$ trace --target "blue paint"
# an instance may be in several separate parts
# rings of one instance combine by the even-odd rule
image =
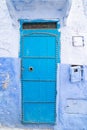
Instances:
[[[23,93],[24,97],[23,95],[23,101],[28,102],[26,101],[30,101],[34,102],[32,101],[39,102],[47,102],[45,101],[50,102],[55,102],[55,97],[56,99],[55,94],[55,90],[56,92],[55,86],[55,82],[46,82],[48,83],[44,82],[34,82],[30,81],[32,82],[24,81],[23,84]],[[36,92],[37,90],[37,93],[36,93],[34,93],[33,90],[35,90],[35,92]],[[32,86],[30,87],[25,87],[27,86]],[[29,90],[30,94],[26,92],[28,92]],[[50,90],[49,88],[50,86]]]
[[[42,37],[44,36],[45,38],[49,36],[49,38],[45,39],[46,40],[46,44],[48,39],[49,39],[50,41],[53,39],[55,38],[56,42],[56,53],[57,51],[56,55],[57,63],[60,63],[61,62],[60,55],[61,44],[60,43],[60,36],[61,34],[59,30],[60,30],[60,22],[57,18],[57,20],[44,20],[40,19],[34,20],[30,20],[24,19],[26,20],[21,19],[20,22],[20,38],[21,36],[20,41],[20,51],[19,56],[22,57],[22,51],[21,53],[22,48],[21,44],[23,44],[23,41],[25,37],[26,39],[24,40],[27,40],[27,37],[32,37],[30,38],[34,37],[34,38],[39,36]],[[56,22],[57,24],[57,28],[55,29],[36,29],[38,30],[34,29],[30,30],[24,29],[22,27],[23,23],[30,23],[28,22],[32,23],[31,22],[33,23],[37,22],[35,23],[40,22],[46,22],[44,23],[49,22]],[[35,49],[34,54],[36,51]],[[51,36],[51,40],[50,40],[50,39]],[[44,43],[45,41],[42,42]],[[51,46],[52,48],[52,43]],[[36,46],[35,47],[37,50]],[[37,40],[36,38],[35,40]],[[49,42],[48,43],[49,45]]]
[[[22,50],[22,56],[26,56],[29,57],[27,56],[32,57],[48,57],[55,58],[56,56],[55,48],[56,46],[55,42],[56,44],[56,40],[55,36],[48,37],[43,35],[38,34],[40,35],[39,39],[38,36],[35,35],[27,36],[22,37],[22,46],[25,48],[22,48],[21,52]],[[46,47],[48,47],[48,49],[46,52]],[[29,43],[28,45],[26,44]]]
[[[0,123],[3,127],[4,126],[19,128],[44,128],[51,127],[52,129],[52,126],[46,125],[23,125],[21,122],[21,115],[22,117],[21,112],[21,93],[20,76],[20,59],[14,58],[0,58],[0,73],[3,74],[3,73],[6,74],[8,73],[9,75],[9,79],[10,79],[6,88],[3,88],[3,84],[1,84],[2,81],[7,81],[5,80],[6,78],[4,74],[3,78],[0,74],[0,80],[1,78],[0,82]],[[48,99],[50,98],[48,97],[47,97]],[[43,100],[45,100],[44,98]]]
[[[22,26],[24,22],[30,22],[25,20],[23,21],[21,21],[21,44],[20,42],[21,50],[20,55],[22,59],[21,61],[22,73],[22,115],[23,113],[22,118],[23,123],[52,123],[50,124],[55,123],[56,116],[56,98],[53,97],[56,97],[56,81],[57,63],[57,59],[60,58],[57,53],[58,43],[58,32],[57,28],[53,29],[26,29],[22,29]],[[49,93],[51,93],[52,100],[53,99],[55,99],[54,101],[50,100],[48,100]],[[26,96],[27,98],[28,99],[24,100],[25,95],[29,95],[28,94],[33,98],[28,98],[30,97]],[[52,88],[53,86],[53,89],[50,89],[50,85],[49,87],[48,84],[49,82]],[[49,89],[45,88],[46,85],[47,87],[48,85]],[[39,100],[37,94],[40,95]],[[47,96],[45,99],[46,94],[47,92]],[[37,87],[38,87],[38,89],[34,88]],[[27,83],[25,82],[26,80],[27,82]],[[32,82],[32,84],[29,83]],[[41,87],[44,86],[44,88]],[[34,93],[33,95],[31,94]],[[53,84],[54,82],[54,86]],[[31,91],[32,89],[32,93]],[[41,92],[42,90],[42,94]],[[50,108],[50,112],[49,110]]]
[[[20,94],[19,79],[19,72],[20,74],[19,67],[19,61],[18,59],[6,58],[0,58],[0,123],[4,125],[8,125],[12,126],[13,124],[13,126],[18,124],[20,123],[19,118],[20,120]],[[9,76],[9,80],[6,80],[7,73]],[[6,87],[5,88],[5,83],[7,83]]]
[[[25,115],[23,119],[23,123],[28,123],[30,122],[28,121],[33,121],[29,123],[45,123],[46,124],[47,123],[51,123],[52,124],[53,123],[54,125],[55,117],[54,115],[55,111],[55,104],[53,103],[32,103],[34,102],[30,103],[28,103],[28,102],[23,105],[23,110]]]
[[[87,129],[87,115],[85,114],[70,114],[66,113],[66,104],[68,99],[77,100],[87,100],[87,66],[83,66],[83,71],[84,77],[82,81],[80,82],[72,83],[70,80],[70,65],[60,64],[58,68],[59,68],[58,71],[59,79],[57,79],[58,81],[58,87],[57,87],[59,96],[58,94],[57,96],[58,100],[57,113],[58,113],[57,122],[58,123],[57,128],[54,129],[57,130],[78,130]],[[43,128],[52,128],[52,126],[46,125],[22,125],[21,122],[21,96],[20,75],[20,60],[15,58],[0,58],[0,73],[8,73],[10,78],[10,80],[8,83],[7,88],[4,89],[2,83],[0,86],[0,124],[5,126],[6,125],[10,127],[30,128],[38,128],[36,129]],[[56,85],[55,84],[53,81],[51,85],[49,81],[48,84],[44,89],[44,84],[43,85],[40,81],[42,88],[41,90],[35,82],[37,88],[40,92],[39,94],[35,95],[35,99],[37,98],[38,100],[36,101],[40,101],[42,100],[43,102],[48,101],[55,101],[55,96],[50,96],[53,94],[50,92],[54,91],[55,88],[51,87]],[[25,88],[28,83],[29,86],[32,86],[29,91],[31,92],[31,96],[28,94],[23,96],[23,101],[32,100],[32,101],[34,100],[34,96],[33,95],[32,90],[35,85],[33,86],[31,81],[29,83],[25,81],[24,85]],[[4,75],[4,79],[0,74],[0,81],[5,81],[5,77]],[[46,95],[49,91],[49,95],[48,95],[44,97],[40,96],[45,93],[45,92],[46,89]],[[25,91],[28,91],[29,88],[26,88],[25,89]],[[52,106],[48,106],[52,108],[54,107]],[[44,107],[43,105],[43,110],[45,110]],[[30,107],[28,110],[31,111]],[[81,105],[81,107],[79,109],[83,107]],[[40,94],[41,92],[41,95],[38,95]],[[50,90],[49,88],[50,85]]]
[[[28,81],[33,80],[39,80],[40,81],[41,80],[56,81],[56,63],[55,59],[41,59],[37,58],[39,59],[35,58],[37,59],[31,58],[32,59],[28,58],[25,58],[27,59],[22,59],[22,67],[24,68],[22,72],[22,80],[30,80]],[[31,66],[33,70],[31,72],[29,69]]]
[[[87,80],[85,80],[86,76],[87,78],[87,73],[85,73],[87,71],[87,66],[83,66],[83,74],[84,72],[85,74],[85,78],[79,82],[72,83],[70,79],[70,67],[72,66],[64,64],[60,64],[59,73],[59,77],[58,81],[59,81],[58,85],[60,86],[59,93],[60,91],[59,102],[59,116],[58,120],[60,125],[61,125],[61,130],[82,130],[82,129],[86,130],[87,128],[87,115],[85,114],[77,114],[79,113],[74,114],[70,114],[66,111],[67,105],[67,101],[72,99],[73,100],[78,100],[79,103],[80,100],[85,101],[83,100],[87,101]],[[78,107],[79,111],[80,109],[81,111],[83,106]],[[74,110],[75,109],[71,110],[74,111]]]

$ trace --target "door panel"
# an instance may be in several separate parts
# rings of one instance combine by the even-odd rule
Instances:
[[[56,80],[56,60],[54,59],[22,59],[22,69],[23,67],[22,74],[22,80]],[[32,71],[31,69],[32,67]]]
[[[47,122],[52,123],[56,122],[55,121],[55,107],[56,107],[54,103],[24,103],[23,106],[23,114],[24,112],[23,116],[24,114],[23,119],[24,122],[35,123],[49,123]]]
[[[56,38],[51,36],[52,37],[48,36],[25,36],[24,38],[23,36],[22,43],[22,56],[27,57],[55,57],[56,55],[55,49],[56,47]]]
[[[21,63],[21,69],[22,95],[22,119],[24,123],[55,123],[56,117],[56,76],[57,64],[56,62],[57,52],[56,45],[57,47],[56,39],[56,35],[50,34],[49,34],[51,32],[47,30],[49,32],[48,34],[46,34],[42,32],[42,34],[38,33],[37,29],[36,31],[36,35],[35,33],[24,35],[21,38],[21,58],[22,56]]]
[[[35,82],[23,81],[22,85],[23,97],[23,102],[28,102],[26,101],[31,102],[55,102],[56,98],[55,100],[56,96],[55,97],[56,93],[56,83],[54,82]]]

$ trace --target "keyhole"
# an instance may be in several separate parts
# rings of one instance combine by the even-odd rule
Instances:
[[[33,71],[33,67],[29,67],[29,70],[32,71]]]

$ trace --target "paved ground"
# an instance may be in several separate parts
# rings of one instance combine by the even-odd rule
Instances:
[[[0,130],[53,130],[51,129],[34,129],[36,128],[32,129],[34,128],[30,129],[25,129],[19,128],[15,128],[3,127],[0,126]]]

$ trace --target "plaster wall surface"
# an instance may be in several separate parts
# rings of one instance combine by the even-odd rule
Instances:
[[[63,64],[59,64],[58,67],[58,75],[57,92],[57,115],[58,113],[57,120],[57,126],[53,127],[55,128],[55,130],[84,130],[82,129],[87,130],[87,87],[87,66],[83,66],[83,80],[80,80],[82,81],[72,83],[70,79],[70,65]],[[40,130],[44,129],[53,130],[53,128],[52,126],[48,125],[26,125],[21,123],[21,94],[20,75],[20,59],[14,58],[0,58],[0,128],[2,128],[5,126],[7,126],[10,130],[10,126],[13,130],[13,128],[22,129],[36,129]]]
[[[20,39],[19,24],[16,20],[17,24],[17,26],[14,22],[14,19],[11,18],[5,0],[0,0],[0,53],[0,104],[0,122],[1,126],[15,127],[24,128],[29,128],[34,129],[35,126],[25,126],[21,124],[21,94],[20,75],[20,60],[18,59],[19,51],[19,47]],[[59,75],[57,89],[58,87],[58,103],[57,101],[58,109],[58,125],[56,126],[56,130],[87,130],[87,112],[86,108],[87,104],[87,66],[84,66],[84,78],[81,82],[71,83],[70,78],[70,65],[61,64],[58,70]],[[61,28],[61,61],[62,63],[71,64],[87,64],[86,58],[87,56],[87,39],[86,37],[87,33],[87,29],[86,25],[87,21],[86,17],[84,14],[84,8],[82,8],[87,6],[85,5],[83,6],[82,0],[73,0],[72,3],[72,8],[69,16],[67,20],[67,24]],[[83,47],[73,47],[72,44],[72,36],[83,36],[84,38],[84,42],[85,46]],[[43,129],[44,127],[38,125],[36,129]]]
[[[87,56],[87,36],[86,38],[87,33],[87,29],[86,25],[87,21],[87,18],[85,14],[86,10],[85,11],[86,6],[87,5],[83,3],[82,0],[76,0],[78,1],[73,0],[71,9],[68,19],[67,17],[67,21],[66,26],[61,26],[61,63],[72,64],[87,64],[87,61],[85,60]],[[16,20],[14,23],[14,18],[16,18],[16,14],[13,19],[10,16],[9,11],[6,4],[6,1],[4,0],[3,1],[1,0],[0,3],[0,14],[1,12],[0,19],[0,37],[1,35],[0,42],[0,57],[18,57],[19,55],[20,46],[19,48],[20,39],[19,24]],[[83,36],[84,40],[84,46],[80,47],[74,47],[72,44],[72,37],[74,36]],[[57,19],[57,15],[55,15],[55,10],[53,13],[53,14]],[[79,39],[78,42],[79,44]],[[62,22],[62,19],[61,20]]]
[[[87,106],[86,108],[87,100],[87,81],[85,77],[87,77],[87,72],[86,75],[82,78],[84,79],[78,82],[73,82],[72,84],[71,80],[70,75],[71,77],[70,72],[70,67],[72,66],[64,64],[60,64],[59,71],[59,78],[60,76],[59,85],[60,89],[59,90],[59,118],[60,122],[62,125],[62,129],[65,130],[87,130],[87,112],[86,110]],[[84,74],[87,70],[87,66],[84,66],[83,69],[83,76]]]
[[[57,0],[55,2],[51,1],[43,1],[38,0],[30,2],[24,1],[15,1],[13,0],[13,4],[12,5],[12,1],[8,0],[1,0],[0,3],[0,36],[0,57],[17,57],[19,56],[20,46],[20,25],[19,20],[22,19],[31,19],[29,20],[41,19],[45,20],[47,19],[52,20],[57,19],[61,19],[61,21],[68,15],[68,11],[70,7],[70,3],[72,2],[69,2],[70,0],[67,2],[64,0],[58,2]],[[27,9],[24,7],[27,6]],[[30,11],[28,9],[29,7]]]
[[[69,16],[68,15],[66,26],[61,28],[61,63],[72,64],[87,64],[87,59],[86,61],[87,57],[87,25],[86,27],[87,22],[87,18],[85,14],[86,12],[87,4],[83,4],[83,1],[81,0],[72,0],[72,4]],[[75,36],[83,36],[84,38],[84,46],[80,47],[79,46],[75,47],[71,44],[73,44],[72,41],[72,37]],[[80,41],[78,40],[77,44],[79,44]],[[85,1],[86,3],[86,0]]]
[[[21,95],[20,78],[20,71],[19,66],[20,68],[20,63],[18,59],[14,58],[0,58],[0,123],[1,125],[5,125],[9,126],[10,123],[10,126],[15,126],[16,128],[16,125],[20,123],[21,113],[21,106],[20,108],[21,100]]]
[[[34,124],[33,125],[31,124],[23,124],[22,122],[22,118],[21,107],[22,109],[21,98],[22,98],[21,91],[22,87],[21,89],[20,75],[21,77],[20,72],[20,59],[16,58],[0,58],[0,130],[7,129],[5,128],[9,129],[26,130],[24,129],[33,130],[53,130],[53,126],[49,125],[44,125],[36,124],[38,125]]]
[[[0,57],[18,57],[19,49],[19,36],[20,32],[19,34],[19,30],[18,26],[17,29],[13,24],[13,22],[11,18],[7,7],[6,2],[5,0],[0,0]]]
[[[59,19],[65,17],[66,17],[66,12],[68,16],[68,14],[67,10],[68,10],[70,6],[68,5],[71,3],[70,0],[53,0],[55,1],[51,0],[34,0],[30,1],[32,0],[27,1],[23,0],[22,1],[20,0],[9,0],[7,1],[6,1],[9,8],[9,11],[12,17],[14,16],[12,15],[17,16],[14,18],[21,19]]]

